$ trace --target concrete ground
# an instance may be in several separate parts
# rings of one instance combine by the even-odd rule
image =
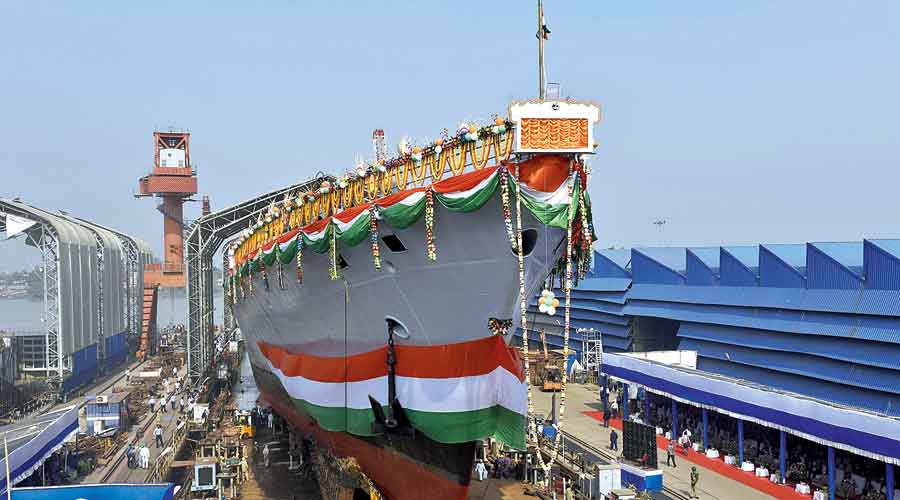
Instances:
[[[582,412],[602,410],[597,386],[569,384],[566,395],[566,412],[562,422],[564,430],[594,446],[619,455],[620,451],[609,451],[609,440],[610,430],[604,427],[602,423]],[[700,476],[698,492],[701,499],[725,500],[770,500],[775,498],[697,465]],[[689,477],[692,464],[682,459],[680,454],[676,460],[678,467],[670,467],[665,464],[666,454],[660,449],[658,468],[663,471],[663,483],[681,493],[690,495],[690,484]],[[537,388],[531,388],[536,412],[550,415],[552,393],[543,393]],[[621,450],[622,439],[620,431],[619,446]]]
[[[529,498],[538,498],[533,496],[527,496],[525,486],[520,482],[514,480],[504,479],[496,479],[492,478],[484,481],[479,481],[474,478],[470,484],[468,500],[517,500]]]

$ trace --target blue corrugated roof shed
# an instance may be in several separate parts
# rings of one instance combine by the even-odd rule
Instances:
[[[631,253],[629,249],[605,249],[603,250],[599,250],[595,252],[595,258],[597,254],[607,259],[622,269],[626,270],[630,268]]]
[[[850,242],[823,242],[804,244],[773,244],[712,247],[671,247],[600,251],[609,264],[595,267],[590,280],[575,294],[578,300],[573,315],[578,321],[611,322],[608,318],[655,317],[680,322],[680,344],[699,350],[701,368],[754,380],[799,392],[806,388],[809,395],[870,409],[900,408],[900,239],[878,239]],[[632,330],[620,324],[614,336],[618,346]],[[608,280],[625,278],[627,268],[633,281],[628,284]]]
[[[690,251],[696,256],[711,270],[715,273],[718,273],[719,266],[720,252],[719,247],[690,247],[686,249]]]
[[[851,270],[860,277],[864,277],[863,268],[864,259],[863,250],[863,242],[815,242],[811,244]]]
[[[749,246],[745,245],[743,246],[725,246],[721,247],[751,270],[755,271],[759,265],[759,248],[757,245]]]

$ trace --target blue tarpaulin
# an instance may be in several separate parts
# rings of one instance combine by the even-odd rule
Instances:
[[[175,484],[169,483],[165,484],[99,484],[44,487],[13,489],[12,494],[12,500],[145,500],[173,500]]]

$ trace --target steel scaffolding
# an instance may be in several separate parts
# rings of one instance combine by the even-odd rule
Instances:
[[[589,373],[597,374],[601,365],[602,359],[602,336],[601,332],[592,328],[587,329],[584,328],[577,330],[582,339],[582,364],[585,370]]]
[[[229,333],[235,330],[236,326],[233,314],[232,305],[233,307],[232,289],[227,285],[228,281],[223,274],[224,307],[223,310],[223,328],[224,332]],[[223,253],[223,264],[222,268],[225,272],[229,269],[232,256],[228,249],[230,245],[226,243]]]
[[[21,231],[25,244],[40,250],[43,293],[44,366],[28,370],[45,372],[51,389],[60,389],[64,380],[79,368],[73,364],[73,354],[95,344],[98,351],[98,361],[103,361],[104,340],[107,335],[119,333],[127,327],[129,315],[133,315],[135,322],[140,317],[139,304],[135,296],[135,309],[129,307],[129,283],[140,283],[143,263],[151,258],[149,248],[144,243],[98,225],[72,217],[62,212],[52,213],[16,200],[0,199],[0,231],[6,231],[10,215],[27,224]],[[128,247],[127,240],[135,250],[137,260],[133,261],[123,249]]]
[[[215,347],[213,316],[214,311],[213,298],[213,257],[224,242],[244,229],[272,204],[282,202],[287,195],[312,190],[326,177],[320,176],[316,179],[293,185],[258,196],[233,206],[202,217],[194,223],[186,242],[188,320],[187,353],[188,372],[192,382],[196,382],[210,375],[209,371],[212,365]]]

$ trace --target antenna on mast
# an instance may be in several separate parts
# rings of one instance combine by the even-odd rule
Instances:
[[[545,89],[544,52],[544,42],[549,34],[549,30],[546,30],[546,26],[544,22],[542,0],[538,0],[538,30],[536,36],[538,40],[539,92],[538,96],[542,101],[545,97]]]

